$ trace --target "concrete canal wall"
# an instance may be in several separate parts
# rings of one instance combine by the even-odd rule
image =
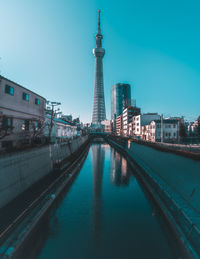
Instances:
[[[76,151],[87,141],[88,137],[84,136],[85,137],[80,137],[65,143],[50,145],[32,149],[24,152],[12,153],[0,156],[0,209],[4,206],[42,178],[52,172],[54,167],[60,162],[68,157]]]
[[[140,140],[131,139],[132,142],[146,146],[151,147],[158,150],[166,152],[170,152],[184,156],[190,158],[198,160],[200,160],[200,145],[190,145],[174,144],[168,143],[152,142]]]
[[[182,156],[167,152],[162,152],[151,147],[132,142],[127,142],[126,145],[121,145],[113,140],[109,140],[109,142],[121,150],[125,154],[129,161],[134,163],[137,172],[147,188],[159,205],[175,232],[180,241],[185,248],[190,259],[191,258],[199,258],[200,254],[200,189],[200,161],[196,161]]]
[[[151,142],[151,144],[161,147],[162,147],[175,150],[179,150],[187,152],[198,153],[200,153],[200,145],[189,145],[177,144],[165,143],[155,142]]]

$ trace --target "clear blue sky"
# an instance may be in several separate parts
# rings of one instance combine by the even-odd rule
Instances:
[[[95,46],[95,35],[97,28],[97,10],[102,9],[102,32],[104,36],[103,47],[107,50],[104,59],[104,82],[107,118],[110,118],[110,98],[111,86],[118,82],[126,82],[132,85],[132,98],[137,99],[137,105],[141,107],[143,112],[158,112],[167,115],[184,115],[189,119],[193,119],[200,115],[200,35],[199,31],[200,25],[200,0],[194,0],[125,0],[121,1],[113,0],[24,0],[0,0],[0,66],[1,74],[44,96],[47,100],[58,101],[62,103],[62,111],[66,114],[71,114],[76,117],[80,115],[81,120],[85,122],[91,122],[93,99],[94,75],[94,58],[91,51]]]

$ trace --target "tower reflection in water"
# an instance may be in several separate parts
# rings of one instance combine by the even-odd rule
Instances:
[[[100,144],[93,144],[92,147],[92,151],[93,171],[93,195],[94,199],[93,208],[93,230],[95,246],[98,247],[98,245],[100,237],[100,233],[102,225],[102,220],[101,222],[102,216],[102,210],[101,197],[102,189],[103,173],[104,169],[105,151],[106,145]]]
[[[94,242],[97,249],[100,239],[102,227],[103,212],[102,209],[102,186],[104,170],[105,155],[106,149],[110,149],[110,178],[111,182],[117,186],[128,186],[129,182],[130,175],[126,159],[123,157],[116,151],[108,145],[104,144],[92,144],[92,151],[93,173],[93,228]]]
[[[112,147],[111,149],[110,172],[111,182],[116,185],[118,186],[122,185],[127,186],[129,183],[130,174],[128,169],[127,166],[127,160],[122,156],[115,150]]]

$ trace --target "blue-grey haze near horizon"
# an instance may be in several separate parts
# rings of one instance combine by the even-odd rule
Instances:
[[[143,112],[158,112],[167,115],[184,115],[189,119],[194,119],[199,115],[200,107],[199,97],[200,93],[200,36],[199,32],[200,18],[199,14],[200,2],[196,0],[188,1],[128,0],[122,1],[82,0],[60,0],[56,1],[50,0],[46,1],[32,0],[0,0],[0,9],[1,13],[0,24],[1,37],[0,46],[0,70],[2,75],[36,92],[49,100],[62,102],[62,111],[66,114],[79,115],[84,122],[91,121],[93,100],[94,74],[94,58],[91,50],[95,47],[95,37],[97,25],[97,10],[101,9],[102,30],[106,52],[104,60],[104,82],[106,109],[108,111],[107,118],[110,118],[110,104],[111,86],[117,82],[129,83],[133,86],[132,97],[137,100],[137,105],[141,107]]]

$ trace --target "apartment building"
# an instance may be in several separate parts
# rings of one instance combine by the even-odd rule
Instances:
[[[52,122],[51,135],[51,142],[54,143],[60,141],[67,138],[71,138],[75,136],[77,136],[77,126],[74,126],[67,122],[59,118],[53,118]],[[45,118],[45,122],[44,133],[45,137],[48,138],[50,133],[51,121],[51,116],[47,114]]]
[[[110,120],[105,120],[100,123],[102,124],[104,128],[104,132],[110,134],[112,133],[112,124]]]
[[[142,127],[142,133],[141,135],[144,140],[155,142],[156,141],[171,142],[177,142],[179,137],[179,120],[177,119],[165,119],[163,120],[154,120],[148,124],[143,126]]]
[[[129,132],[129,127],[131,127],[131,132],[132,130],[132,126],[130,126],[130,124],[132,121],[133,116],[139,115],[141,110],[139,110],[141,109],[136,107],[130,106],[129,106],[123,110],[123,134],[124,136],[128,136],[130,131]]]
[[[142,126],[148,125],[151,121],[155,120],[159,120],[161,116],[156,113],[145,113],[147,114],[143,114],[135,116],[132,117],[132,136],[134,136],[141,137],[142,135]]]
[[[122,117],[123,119],[122,115],[120,115],[116,117],[116,135],[119,136],[123,134],[123,122]]]
[[[19,145],[23,142],[29,142],[31,137],[42,128],[45,116],[45,111],[46,99],[43,97],[20,85],[0,75],[0,149]]]

